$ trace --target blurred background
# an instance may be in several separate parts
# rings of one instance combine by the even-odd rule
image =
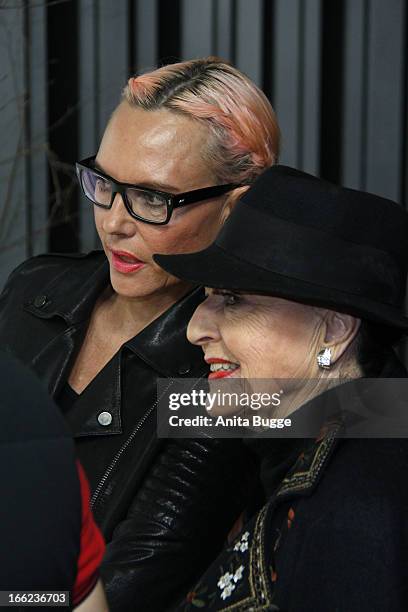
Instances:
[[[29,256],[49,250],[62,252],[93,249],[98,246],[93,224],[92,207],[79,195],[72,163],[95,153],[106,121],[119,99],[121,90],[129,75],[182,59],[216,54],[234,63],[264,89],[277,113],[283,136],[281,161],[345,185],[374,192],[407,205],[408,9],[404,0],[51,0],[0,0],[0,287],[13,267]]]

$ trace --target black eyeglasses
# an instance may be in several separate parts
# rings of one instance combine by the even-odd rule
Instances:
[[[119,182],[95,168],[95,155],[82,161],[76,163],[76,171],[80,186],[85,196],[95,205],[105,209],[110,209],[117,193],[119,193],[129,214],[134,218],[146,223],[163,225],[168,223],[174,209],[180,207],[219,196],[228,192],[239,186],[234,184],[218,185],[199,189],[179,194],[173,194]]]

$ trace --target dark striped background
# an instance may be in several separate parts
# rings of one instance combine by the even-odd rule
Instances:
[[[397,199],[405,207],[407,200],[407,9],[405,0],[196,0],[9,0],[0,1],[0,127],[2,138],[0,153],[0,281],[26,256],[48,250],[66,251],[91,249],[97,244],[89,207],[78,195],[71,163],[95,152],[107,118],[119,99],[120,90],[131,73],[180,59],[216,54],[230,60],[252,77],[266,92],[277,111],[283,134],[282,161],[335,181]]]

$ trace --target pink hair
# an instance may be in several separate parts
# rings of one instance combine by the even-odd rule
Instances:
[[[165,108],[181,113],[207,124],[213,137],[204,156],[211,164],[217,179],[221,182],[241,184],[249,184],[265,169],[278,161],[280,134],[275,114],[269,101],[260,89],[244,74],[229,64],[215,57],[202,58],[165,66],[137,77],[130,78],[123,92],[123,97],[130,105],[140,107],[146,110]]]

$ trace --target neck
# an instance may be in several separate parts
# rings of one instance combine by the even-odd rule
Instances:
[[[363,373],[361,368],[354,357],[347,354],[342,357],[330,370],[321,370],[317,368],[308,372],[306,376],[300,377],[297,383],[291,389],[285,389],[284,399],[278,408],[274,408],[270,416],[277,418],[287,417],[298,409],[326,391],[348,381],[362,377]]]
[[[287,403],[290,407],[289,412],[292,413],[306,403],[330,389],[354,379],[361,378],[363,374],[361,368],[354,357],[346,354],[329,370],[317,370],[315,378],[306,379],[304,385],[288,399]]]
[[[193,286],[185,283],[178,283],[163,290],[159,291],[147,296],[129,297],[120,295],[114,292],[110,286],[108,290],[102,297],[101,307],[105,309],[109,317],[112,331],[129,336],[135,335],[143,329],[167,310],[187,293],[192,290]]]

